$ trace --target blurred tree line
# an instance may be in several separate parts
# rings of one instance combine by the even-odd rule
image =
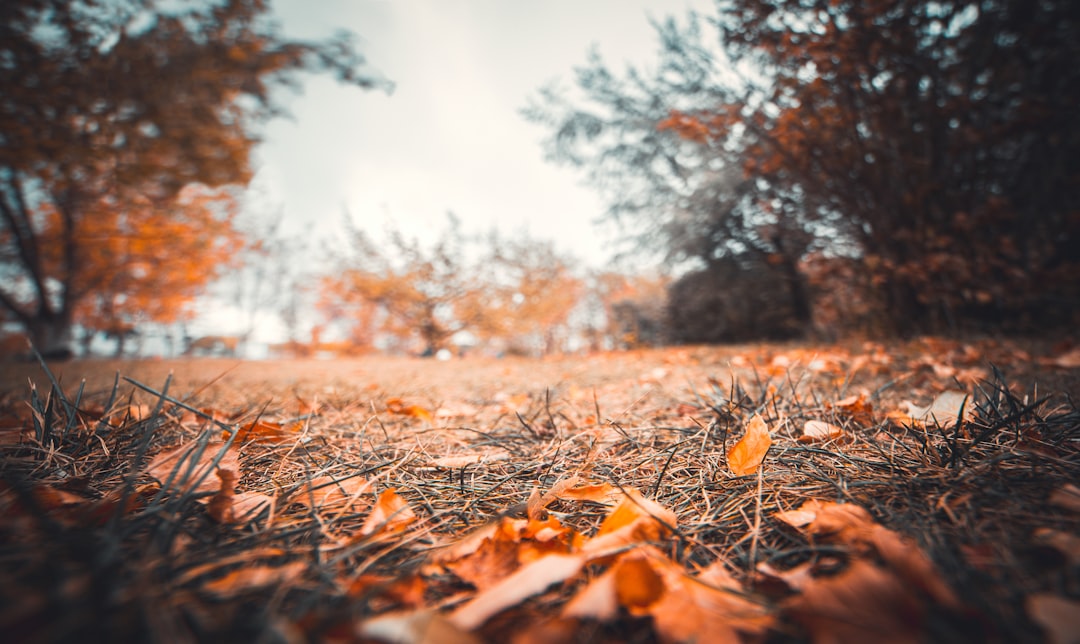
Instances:
[[[18,326],[46,356],[69,352],[76,328],[123,342],[145,325],[184,322],[210,289],[244,312],[239,337],[213,337],[213,346],[237,347],[251,333],[261,310],[273,310],[296,341],[313,311],[320,316],[309,349],[334,328],[347,350],[385,349],[429,354],[467,342],[532,355],[577,348],[613,349],[669,342],[721,342],[797,336],[1074,328],[1080,313],[1080,168],[1075,106],[1080,105],[1080,3],[1007,0],[956,2],[805,0],[718,0],[713,13],[654,22],[661,49],[654,68],[615,72],[595,52],[576,73],[576,89],[546,87],[523,113],[548,129],[547,152],[553,160],[582,169],[611,206],[606,217],[620,225],[638,266],[659,259],[667,271],[583,271],[550,244],[521,235],[467,236],[453,217],[434,243],[424,245],[393,228],[382,241],[355,227],[327,273],[311,272],[310,252],[280,232],[280,218],[238,219],[259,125],[281,112],[274,88],[294,86],[302,72],[328,73],[359,88],[391,87],[366,67],[350,33],[311,43],[281,37],[264,0],[176,3],[159,0],[11,0],[0,7],[0,323]]]
[[[611,206],[607,217],[620,223],[639,249],[663,248],[662,258],[681,276],[667,290],[671,339],[678,341],[723,341],[798,335],[812,329],[829,336],[852,331],[904,334],[1075,327],[1080,309],[1080,130],[1077,126],[1080,80],[1080,3],[1037,0],[924,1],[908,0],[718,0],[714,15],[655,22],[661,52],[654,68],[613,71],[596,52],[576,72],[575,93],[554,85],[543,89],[523,114],[548,128],[547,153],[555,161],[583,169]]]

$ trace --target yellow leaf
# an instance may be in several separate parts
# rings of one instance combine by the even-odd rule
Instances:
[[[771,439],[767,425],[759,415],[755,415],[748,424],[745,434],[735,445],[728,454],[728,465],[733,474],[740,476],[751,474],[757,471],[771,445]]]

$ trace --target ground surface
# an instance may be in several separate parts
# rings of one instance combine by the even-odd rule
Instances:
[[[446,361],[376,357],[336,361],[84,361],[49,366],[65,397],[51,390],[50,376],[37,365],[0,365],[0,509],[9,519],[0,530],[0,626],[26,640],[48,641],[89,634],[104,638],[428,641],[742,641],[951,640],[1068,641],[1080,612],[1080,470],[1079,357],[1068,343],[923,339],[903,344],[787,345],[668,349],[543,359],[469,359]]]

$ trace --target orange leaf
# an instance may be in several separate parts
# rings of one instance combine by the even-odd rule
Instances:
[[[629,554],[620,557],[613,568],[616,595],[620,604],[628,609],[641,608],[646,608],[658,600],[665,590],[663,581],[643,555],[633,556]]]
[[[310,508],[314,500],[314,509],[325,511],[334,510],[348,511],[360,496],[370,491],[371,487],[370,483],[362,477],[356,476],[337,478],[330,476],[323,476],[311,480],[309,484],[292,496],[289,502],[298,503]]]
[[[585,558],[580,555],[560,555],[552,554],[529,563],[491,587],[479,593],[471,600],[460,607],[450,614],[450,621],[461,629],[472,630],[480,626],[495,614],[547,589],[551,585],[561,582],[577,574],[585,563]]]
[[[422,407],[415,405],[406,405],[401,398],[391,398],[386,401],[386,408],[392,413],[412,417],[419,418],[432,424],[434,418],[429,411]]]
[[[258,420],[244,426],[237,430],[237,435],[235,442],[241,444],[251,441],[258,440],[277,443],[293,437],[303,426],[303,422],[298,422],[286,428],[280,423]],[[222,439],[228,440],[229,432],[225,431]]]
[[[814,641],[845,642],[914,642],[926,640],[926,634],[922,632],[925,610],[920,602],[895,574],[860,559],[855,559],[844,572],[832,577],[812,580],[804,586],[802,593],[785,602],[787,613],[806,628]]]
[[[233,470],[218,468],[216,473],[220,481],[220,489],[210,500],[207,505],[207,512],[212,519],[219,523],[233,523],[237,520],[232,506],[235,493],[235,486],[238,474]]]
[[[417,517],[405,501],[398,495],[394,489],[386,489],[379,497],[374,508],[365,521],[360,531],[361,536],[387,536],[403,532]]]
[[[410,612],[385,614],[365,620],[357,627],[357,633],[364,641],[432,643],[437,642],[441,644],[480,644],[481,640],[464,630],[442,615],[429,609]]]
[[[611,511],[602,524],[595,537],[584,544],[582,550],[592,557],[601,557],[630,545],[659,540],[670,532],[677,524],[677,518],[674,512],[653,501],[646,499],[633,489],[626,489],[627,495],[618,506]]]
[[[230,597],[245,591],[289,583],[295,580],[303,573],[307,566],[304,562],[294,562],[275,567],[269,566],[244,567],[233,571],[221,578],[205,584],[204,588],[220,597]]]
[[[209,474],[209,469],[214,461],[225,447],[222,443],[212,443],[205,446],[201,453],[198,453],[198,443],[194,442],[159,454],[148,465],[147,472],[164,486],[169,481],[170,491],[175,493],[186,492],[216,492],[220,487],[219,481]],[[228,451],[222,457],[217,464],[221,468],[239,472],[239,462],[235,451]],[[193,463],[197,455],[198,461]]]
[[[767,425],[759,415],[755,415],[748,424],[745,434],[728,453],[728,465],[733,474],[740,476],[751,474],[757,471],[771,445],[771,439]]]

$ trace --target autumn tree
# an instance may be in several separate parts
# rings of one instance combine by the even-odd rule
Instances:
[[[91,210],[78,222],[77,233],[84,250],[82,269],[74,275],[67,287],[77,296],[74,314],[87,335],[99,332],[115,340],[117,355],[123,354],[126,339],[148,323],[167,325],[191,319],[193,312],[189,306],[216,277],[237,265],[244,242],[233,225],[236,208],[235,194],[228,190],[209,191],[197,185],[182,189],[175,200],[158,206],[145,200],[99,211]],[[46,248],[60,247],[50,237],[59,234],[62,227],[53,219],[42,228]]]
[[[525,114],[553,130],[548,149],[553,158],[584,167],[612,202],[612,216],[637,222],[642,239],[656,240],[671,252],[702,256],[704,271],[719,270],[743,253],[755,254],[786,283],[790,307],[797,319],[809,319],[810,300],[801,260],[813,253],[859,259],[857,278],[873,291],[890,330],[905,333],[1069,322],[1080,310],[1079,249],[1080,217],[1077,106],[1080,14],[1075,3],[990,0],[975,2],[783,0],[728,0],[719,3],[707,23],[693,16],[681,25],[672,20],[656,24],[662,48],[657,71],[614,74],[595,56],[577,72],[578,100],[549,90]]]
[[[761,71],[745,78],[737,92],[700,111],[674,112],[669,122],[688,139],[716,144],[744,140],[740,149],[747,175],[802,193],[802,207],[835,213],[834,228],[858,243],[863,272],[878,295],[893,329],[903,332],[1069,323],[1080,310],[1080,237],[1080,136],[1075,109],[1080,102],[1080,11],[1075,3],[1001,0],[942,2],[899,0],[872,3],[788,0],[740,0],[718,3],[715,23],[730,62]]]
[[[0,7],[0,269],[4,275],[0,303],[25,329],[43,353],[63,352],[69,344],[74,322],[98,284],[79,276],[87,272],[106,275],[130,271],[123,257],[99,251],[89,236],[124,238],[137,229],[142,239],[160,239],[154,246],[161,263],[180,256],[171,252],[177,234],[174,229],[151,230],[176,204],[183,188],[196,183],[212,188],[246,183],[250,177],[249,154],[257,140],[256,125],[279,112],[272,89],[295,81],[299,71],[330,71],[343,81],[367,88],[381,83],[362,71],[362,61],[349,34],[316,43],[283,39],[268,18],[269,4],[261,0],[226,0],[203,3],[170,3],[153,0],[99,1],[11,0]],[[139,280],[147,285],[167,272],[153,269]]]
[[[450,339],[456,334],[467,329],[485,329],[490,322],[487,316],[485,287],[465,250],[469,241],[462,230],[459,220],[451,214],[444,229],[433,243],[425,244],[395,228],[388,230],[385,243],[377,243],[367,232],[349,225],[349,249],[339,261],[340,267],[322,281],[323,301],[342,314],[351,311],[354,337],[373,342],[380,332],[405,340],[416,337],[422,345],[422,352],[428,356],[448,346]]]
[[[481,332],[502,340],[512,352],[535,355],[551,353],[565,348],[570,335],[569,320],[582,295],[583,282],[574,272],[573,260],[559,253],[552,242],[535,239],[524,233],[509,238],[492,231],[487,241],[488,249],[481,263],[482,280],[487,286],[483,292],[483,321]]]
[[[631,242],[630,253],[663,259],[675,269],[732,274],[724,268],[731,262],[754,263],[776,276],[767,282],[801,325],[810,319],[810,301],[797,261],[818,241],[810,231],[812,214],[791,207],[799,199],[792,191],[744,174],[738,145],[711,136],[692,138],[670,122],[673,114],[692,113],[732,96],[733,73],[723,65],[723,52],[707,43],[700,20],[693,15],[684,26],[672,20],[654,23],[660,43],[659,62],[654,70],[629,67],[622,76],[611,71],[598,52],[591,53],[586,65],[576,69],[574,93],[554,85],[545,87],[523,112],[526,118],[550,129],[545,149],[550,160],[582,169],[609,204],[607,219],[618,224]]]

